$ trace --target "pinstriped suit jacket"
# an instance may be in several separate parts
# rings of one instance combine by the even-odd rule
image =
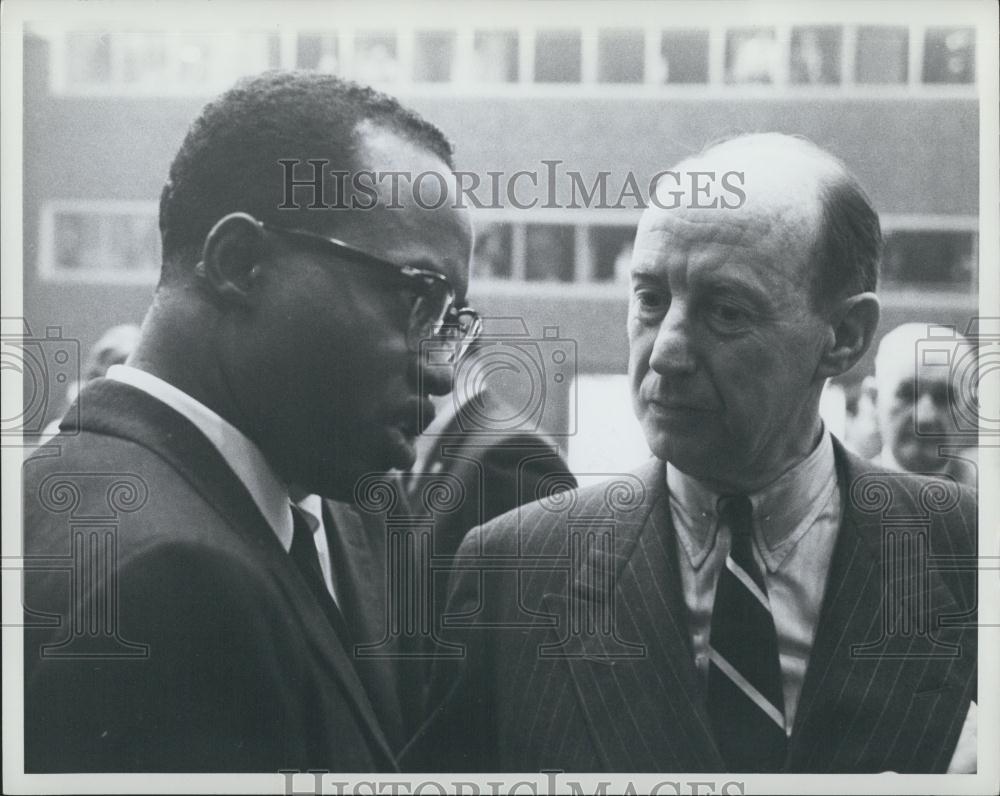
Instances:
[[[446,637],[465,647],[461,662],[439,661],[436,667],[431,716],[401,759],[403,769],[505,771],[726,771],[709,727],[702,683],[694,664],[679,577],[663,462],[652,460],[632,475],[519,508],[468,534],[461,548],[444,621]],[[834,440],[844,507],[819,624],[783,771],[790,772],[945,772],[976,688],[975,574],[976,494],[949,481],[881,470],[847,452]]]

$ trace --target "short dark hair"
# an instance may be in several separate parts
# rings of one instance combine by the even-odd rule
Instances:
[[[357,126],[367,120],[429,150],[453,169],[451,144],[439,129],[386,94],[329,74],[299,70],[274,70],[243,79],[206,106],[192,124],[170,168],[169,178],[161,193],[159,221],[163,253],[161,284],[179,280],[199,258],[205,238],[213,225],[228,213],[242,211],[264,220],[278,221],[282,195],[284,172],[279,159],[327,159],[327,170],[349,170],[358,147]]]
[[[883,241],[879,219],[868,196],[858,182],[838,161],[840,174],[822,182],[820,187],[821,221],[814,247],[815,273],[812,292],[812,304],[815,309],[827,308],[838,299],[865,292],[874,292],[877,288]]]

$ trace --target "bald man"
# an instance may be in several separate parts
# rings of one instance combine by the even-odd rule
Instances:
[[[941,631],[935,619],[974,607],[974,582],[925,570],[919,555],[975,552],[975,495],[951,482],[878,469],[847,452],[823,425],[818,408],[823,385],[853,367],[869,347],[879,318],[876,284],[881,242],[879,219],[858,183],[837,159],[805,140],[775,133],[732,138],[681,163],[662,180],[639,225],[632,262],[628,325],[632,403],[654,458],[633,472],[529,505],[471,531],[458,551],[445,622],[466,652],[458,663],[439,662],[435,708],[403,763],[435,770],[713,772],[939,772],[975,769],[975,632],[956,625]],[[904,530],[885,521],[892,516],[920,517],[920,543],[894,545]],[[742,185],[741,200],[726,186]],[[895,621],[906,610],[906,631]]]
[[[967,449],[967,438],[960,433],[956,421],[957,414],[975,407],[965,405],[971,397],[962,395],[960,381],[962,361],[974,361],[974,347],[965,337],[956,334],[942,335],[946,328],[927,323],[908,323],[896,327],[885,335],[880,342],[875,361],[875,376],[865,380],[865,387],[875,406],[882,446],[879,462],[889,468],[913,472],[938,474],[952,477],[971,486],[976,486],[975,449]]]

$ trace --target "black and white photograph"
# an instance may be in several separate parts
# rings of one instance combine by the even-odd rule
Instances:
[[[1000,203],[1000,8],[992,2],[725,0],[137,0],[10,0],[0,7],[2,139],[3,792],[16,793],[511,794],[997,793],[1000,781]]]

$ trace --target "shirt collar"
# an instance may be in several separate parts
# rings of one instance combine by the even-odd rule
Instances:
[[[297,507],[303,512],[312,532],[315,534],[319,529],[323,527],[322,516],[322,498],[316,494],[311,494],[304,497],[296,503]]]
[[[193,423],[210,441],[247,489],[258,508],[287,552],[291,548],[293,529],[288,489],[268,464],[259,448],[239,430],[205,405],[173,385],[148,372],[127,365],[114,365],[107,372],[106,377],[141,390],[166,404]],[[319,496],[314,496],[319,506]]]
[[[817,517],[826,507],[836,487],[836,473],[831,434],[824,428],[820,441],[811,454],[761,490],[748,496],[753,506],[754,535],[761,555],[770,571],[775,571],[802,537],[814,524]],[[717,505],[719,495],[694,478],[682,472],[668,462],[665,468],[672,511],[680,540],[694,568],[699,569],[716,543],[719,524]]]

